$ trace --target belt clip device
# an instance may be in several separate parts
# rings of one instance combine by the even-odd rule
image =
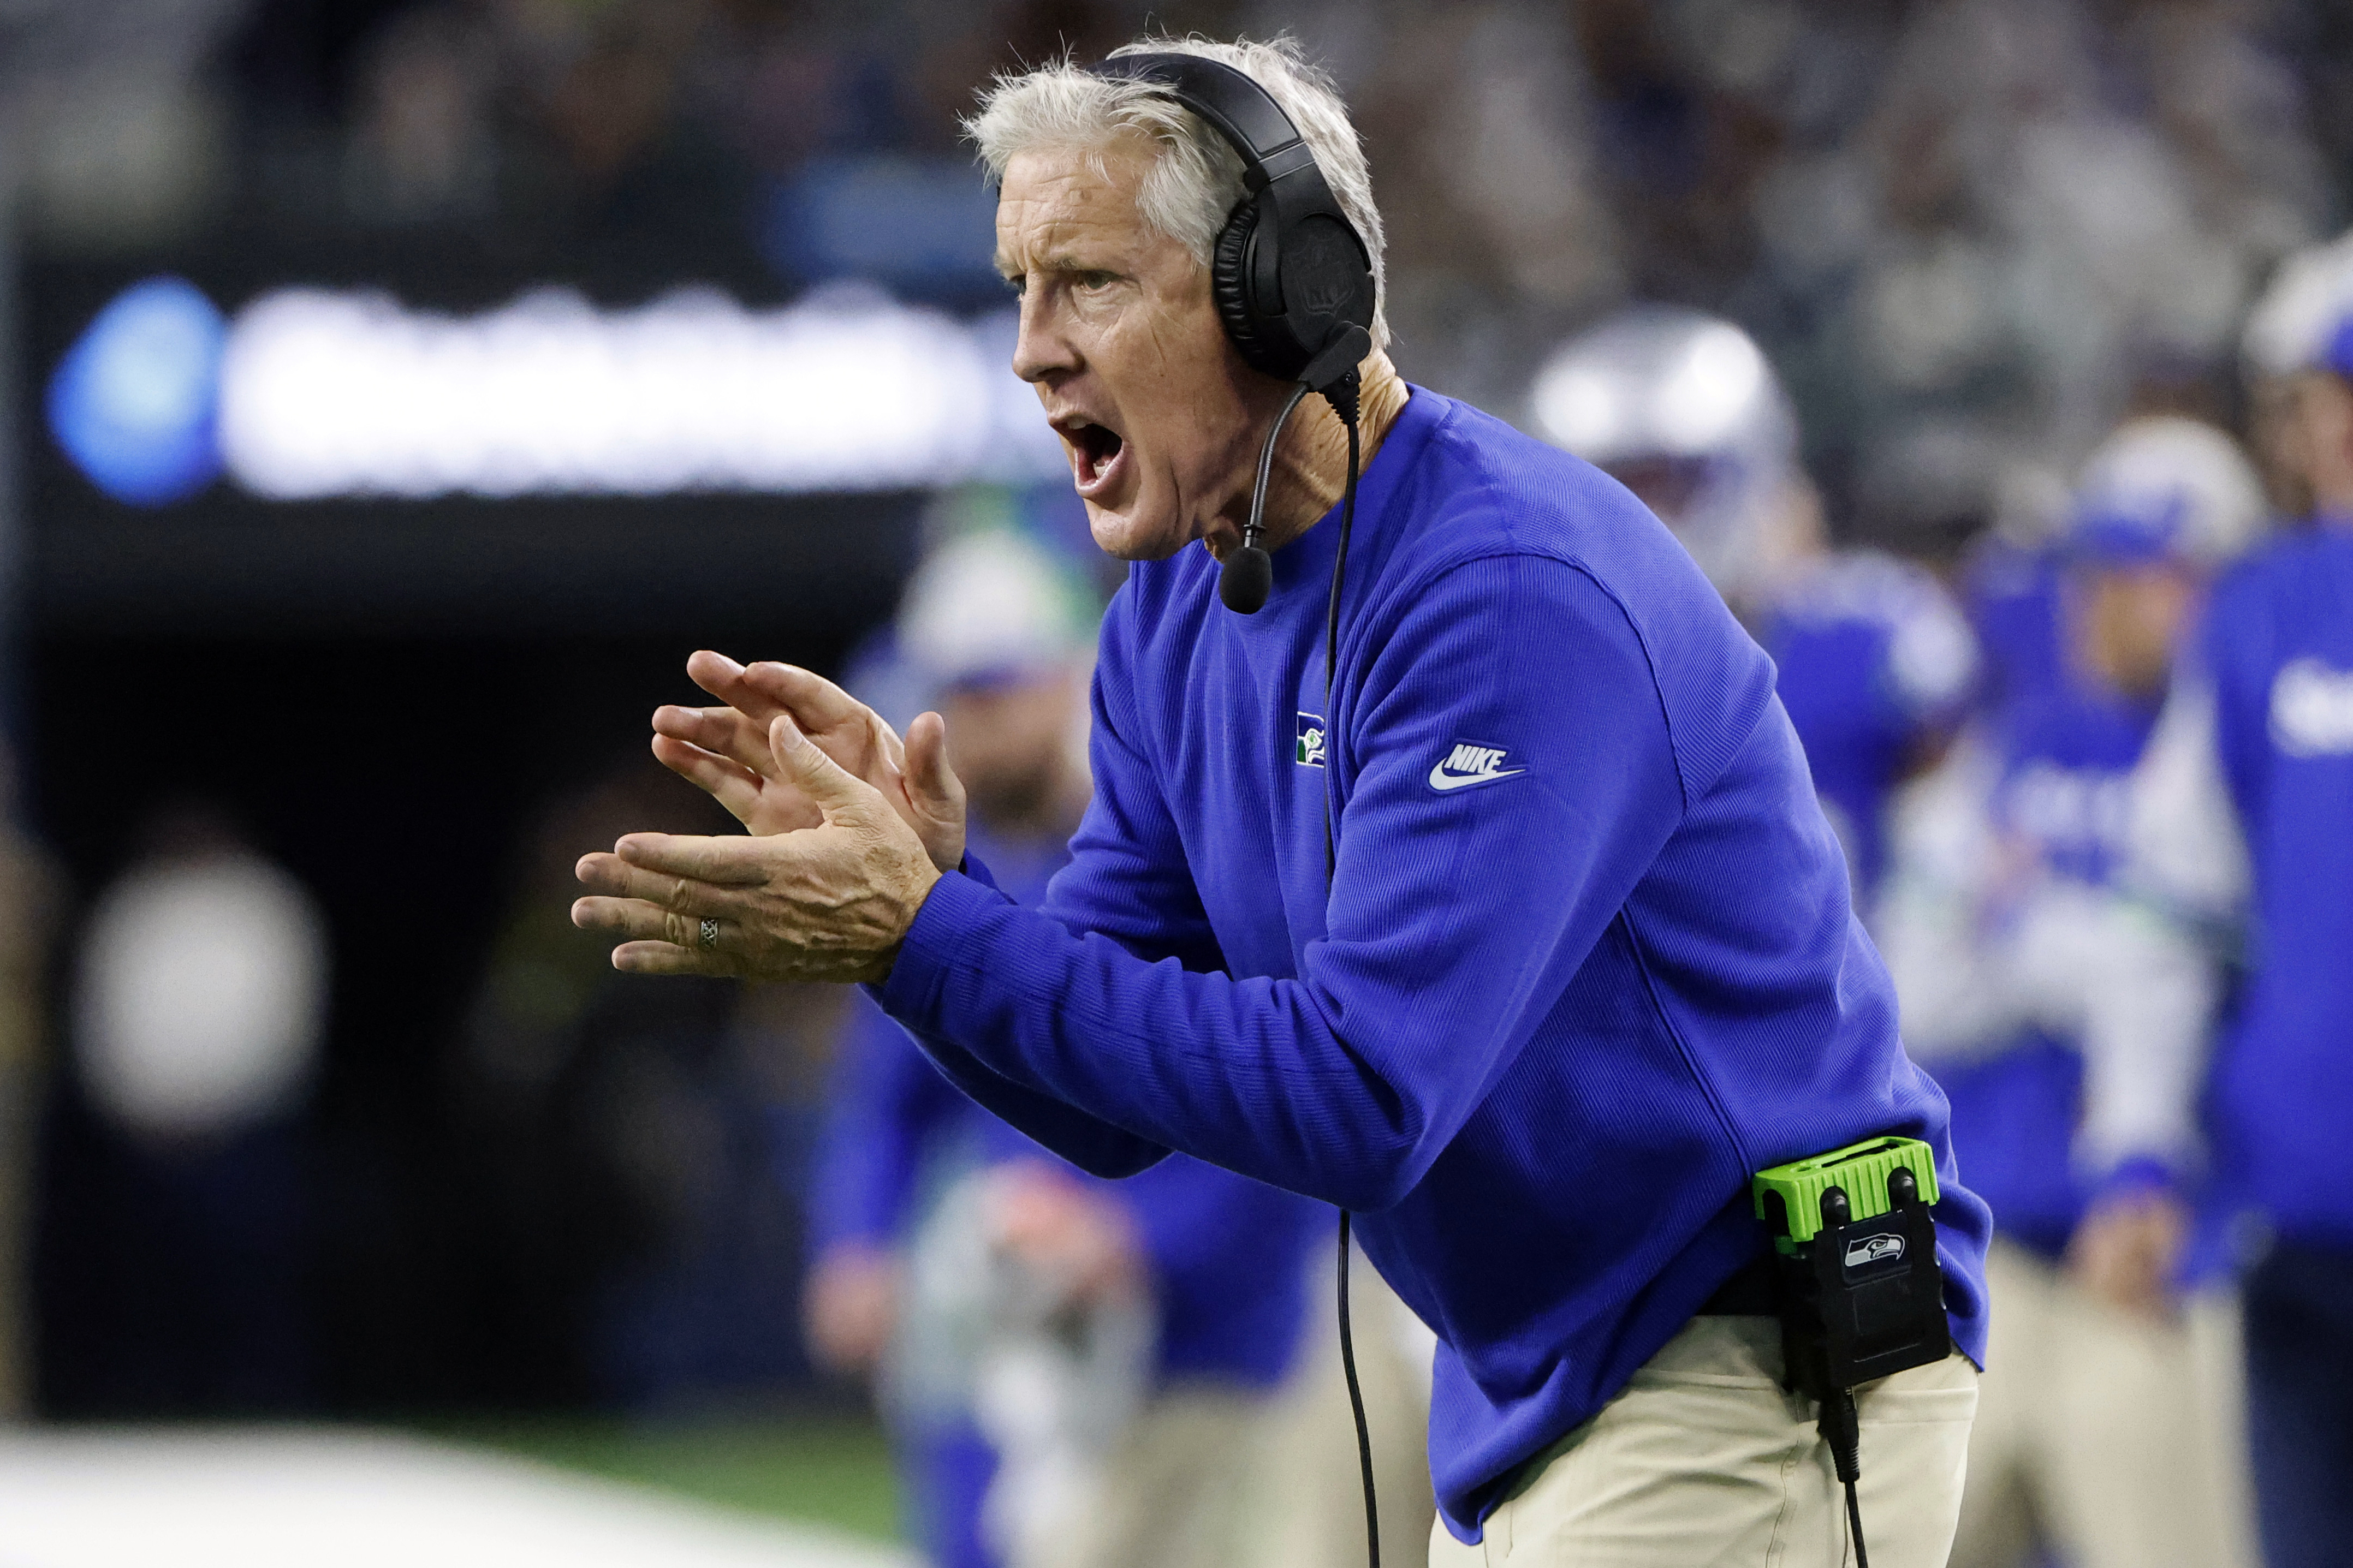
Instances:
[[[1774,1237],[1787,1386],[1819,1402],[1819,1432],[1831,1448],[1838,1478],[1847,1488],[1850,1520],[1860,1557],[1862,1535],[1854,1489],[1859,1474],[1857,1415],[1852,1391],[1863,1383],[1946,1359],[1951,1349],[1930,1206],[1939,1196],[1932,1150],[1918,1140],[1886,1135],[1760,1172],[1752,1180],[1756,1213]]]

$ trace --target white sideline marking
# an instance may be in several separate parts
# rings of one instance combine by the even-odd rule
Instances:
[[[587,1478],[503,1455],[394,1435],[306,1428],[23,1431],[0,1434],[0,1568],[915,1568],[908,1554],[814,1526],[765,1521],[628,1484]]]

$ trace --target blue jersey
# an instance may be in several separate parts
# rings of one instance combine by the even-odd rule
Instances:
[[[2251,970],[2218,1072],[2216,1097],[2223,1158],[2284,1235],[2345,1245],[2353,1235],[2353,529],[2329,524],[2279,537],[2222,582],[2214,594],[2204,639],[2204,664],[2212,679],[2218,759],[2243,834],[2253,879]]]
[[[1848,876],[1764,657],[1667,529],[1601,472],[1462,405],[1417,389],[1365,474],[1345,589],[1339,667],[1324,693],[1324,604],[1338,529],[1329,515],[1274,556],[1272,596],[1250,617],[1217,605],[1217,565],[1199,549],[1134,567],[1103,625],[1094,692],[1093,804],[1041,908],[1024,909],[975,876],[944,877],[916,918],[880,998],[960,1085],[1038,1139],[1105,1174],[1145,1170],[1172,1148],[1355,1211],[1374,1263],[1440,1341],[1429,1445],[1442,1517],[1468,1541],[1515,1468],[1602,1407],[1725,1281],[1764,1253],[1746,1184],[1754,1170],[1885,1131],[1928,1139],[1938,1148],[1940,1247],[1957,1339],[1981,1357],[1985,1210],[1952,1171],[1943,1097],[1901,1050],[1891,983],[1851,908]],[[1326,887],[1326,804],[1338,858]]]
[[[1927,572],[1888,556],[1859,551],[1827,558],[1777,600],[1759,624],[1759,641],[1777,664],[1777,691],[1802,742],[1815,788],[1849,855],[1855,888],[1865,896],[1877,885],[1884,856],[1884,819],[1891,793],[1960,721],[1978,667],[1973,636],[1949,598]]]
[[[2047,870],[2087,886],[2110,887],[2129,854],[2131,775],[2148,742],[2159,711],[2158,705],[2094,688],[2084,680],[2069,680],[2020,702],[1994,721],[2001,770],[1991,808],[1995,827],[2011,843],[2026,847]]]
[[[1962,574],[1961,594],[1966,615],[1976,633],[1985,663],[1977,688],[1978,700],[1989,710],[2006,709],[2073,679],[2063,643],[2060,569],[2049,553],[2023,549],[1992,534],[1973,550]]]
[[[1321,1227],[1317,1207],[1290,1194],[1179,1155],[1129,1182],[1113,1184],[1073,1172],[1127,1208],[1137,1228],[1154,1282],[1158,1327],[1155,1370],[1162,1381],[1202,1379],[1261,1389],[1280,1380],[1291,1364],[1304,1318],[1303,1254]],[[809,1212],[811,1244],[819,1251],[850,1242],[884,1249],[902,1244],[920,1215],[926,1189],[977,1165],[1018,1159],[1053,1159],[1040,1145],[983,1110],[939,1073],[897,1025],[862,994],[840,1047]],[[976,828],[973,846],[1009,889],[1039,900],[1050,875],[1070,858],[1061,845],[1016,847],[992,843]]]
[[[2131,779],[2156,722],[2158,708],[2069,680],[2018,700],[1989,724],[1999,774],[1987,811],[2007,854],[2031,858],[2041,873],[2094,888],[2108,888],[2128,857]],[[1951,1103],[1953,1144],[1972,1187],[1990,1205],[1999,1232],[2053,1257],[2064,1248],[2088,1205],[2090,1182],[2107,1173],[2084,1171],[2072,1157],[2082,1110],[2085,1064],[2074,1040],[2031,1028],[1989,1059],[1938,1067],[1937,1078]]]

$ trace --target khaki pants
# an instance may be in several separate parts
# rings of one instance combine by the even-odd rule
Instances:
[[[1230,1568],[1244,1550],[1246,1517],[1242,1503],[1261,1444],[1268,1401],[1253,1395],[1224,1390],[1180,1388],[1152,1397],[1130,1424],[1107,1458],[1098,1500],[1014,1568]]]
[[[1488,1520],[1480,1545],[1459,1544],[1440,1521],[1431,1535],[1430,1568],[1835,1568],[1851,1563],[1842,1492],[1808,1402],[1782,1390],[1778,1323],[1764,1317],[1696,1317],[1602,1411],[1532,1464]],[[1978,1373],[1957,1352],[1942,1363],[1887,1377],[1857,1391],[1861,1436],[1861,1512],[1873,1568],[1943,1568],[1959,1508]]]
[[[2044,1545],[2057,1548],[2075,1568],[2242,1568],[2253,1561],[2245,1469],[2235,1302],[2220,1293],[2190,1300],[2178,1323],[2151,1322],[2109,1309],[2073,1288],[2055,1268],[2023,1249],[1997,1240],[1987,1260],[1993,1331],[1953,1568],[2021,1568]]]
[[[1264,1452],[1253,1474],[1250,1552],[1235,1568],[1363,1568],[1366,1556],[1361,1467],[1339,1350],[1330,1260],[1318,1247],[1310,1277],[1309,1323],[1298,1365],[1280,1394]],[[1351,1275],[1353,1340],[1374,1458],[1384,1564],[1410,1563],[1429,1537],[1435,1510],[1426,1444],[1435,1339],[1359,1254]]]

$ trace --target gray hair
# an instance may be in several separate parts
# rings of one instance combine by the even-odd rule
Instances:
[[[1179,243],[1206,268],[1230,213],[1245,195],[1240,159],[1225,139],[1153,82],[1092,75],[1067,58],[1027,71],[999,75],[982,95],[979,111],[963,123],[995,184],[1016,155],[1040,145],[1086,149],[1100,171],[1100,148],[1124,131],[1142,132],[1157,144],[1159,154],[1138,191],[1138,210],[1150,227]],[[1368,168],[1358,136],[1328,75],[1307,61],[1295,40],[1284,36],[1269,42],[1147,38],[1113,51],[1113,58],[1138,53],[1179,52],[1213,58],[1242,70],[1267,89],[1301,132],[1335,197],[1368,247],[1377,292],[1371,335],[1377,350],[1388,343],[1383,226],[1372,199]]]

